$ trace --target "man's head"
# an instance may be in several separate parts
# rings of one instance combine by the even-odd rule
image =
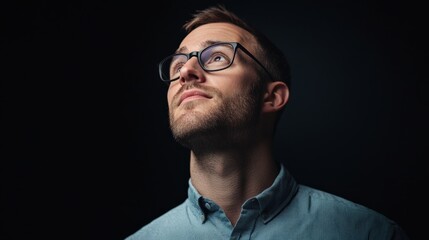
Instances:
[[[188,34],[182,41],[175,55],[167,59],[160,71],[163,80],[172,80],[169,86],[167,97],[169,105],[170,124],[174,137],[184,145],[192,149],[208,147],[207,143],[216,143],[228,147],[241,144],[243,140],[250,139],[256,135],[272,136],[280,114],[288,99],[289,68],[286,60],[280,51],[267,39],[262,35],[253,30],[243,21],[222,7],[212,7],[197,13],[184,27]]]
[[[188,34],[200,26],[206,24],[220,22],[230,23],[239,27],[247,31],[254,39],[254,53],[255,55],[272,76],[272,80],[285,82],[290,90],[290,67],[282,51],[263,34],[233,13],[228,10],[223,6],[219,5],[220,6],[210,7],[204,10],[197,11],[190,20],[183,25],[183,27]]]

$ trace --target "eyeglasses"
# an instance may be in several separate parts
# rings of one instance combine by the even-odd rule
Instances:
[[[167,83],[174,81],[180,78],[180,69],[189,59],[193,57],[197,57],[199,65],[201,66],[201,68],[208,72],[218,71],[223,70],[231,66],[235,58],[238,47],[239,48],[261,66],[271,79],[273,79],[267,69],[263,66],[261,62],[256,59],[251,53],[238,42],[222,42],[211,45],[200,51],[195,51],[188,53],[190,54],[180,53],[171,55],[162,60],[159,64],[159,72],[161,80]]]

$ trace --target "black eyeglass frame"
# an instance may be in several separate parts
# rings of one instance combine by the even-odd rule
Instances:
[[[220,42],[213,44],[199,51],[194,51],[187,54],[183,53],[179,53],[173,54],[165,58],[158,64],[159,72],[160,77],[163,82],[169,83],[173,81],[177,80],[181,77],[179,76],[173,79],[169,79],[167,80],[163,79],[162,67],[165,61],[173,57],[174,56],[186,56],[187,60],[185,61],[189,61],[189,59],[193,57],[197,57],[198,61],[199,64],[202,69],[207,72],[211,72],[220,71],[228,68],[233,64],[237,51],[237,49],[240,49],[256,62],[267,74],[270,78],[272,81],[273,79],[272,75],[269,72],[258,59],[243,46],[240,43],[236,42]],[[225,44],[230,44],[233,48],[233,52],[234,54],[232,59],[230,63],[226,66],[222,68],[213,70],[209,69],[206,69],[203,64],[201,58],[201,52],[203,52],[208,48],[218,45],[222,45]]]

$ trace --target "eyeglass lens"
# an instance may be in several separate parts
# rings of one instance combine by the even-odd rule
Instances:
[[[161,64],[161,75],[164,81],[170,81],[176,79],[180,77],[180,70],[183,66],[192,56],[196,55],[199,63],[202,68],[207,71],[215,71],[224,69],[230,66],[234,58],[235,49],[233,45],[229,43],[223,43],[219,44],[212,45],[195,54],[194,52],[187,54],[176,54],[169,57],[164,60]]]

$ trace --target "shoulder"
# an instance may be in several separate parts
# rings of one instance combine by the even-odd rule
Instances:
[[[152,239],[167,239],[174,236],[181,227],[181,224],[183,224],[187,221],[187,210],[186,201],[171,209],[165,213],[150,222],[131,235],[124,240],[138,240],[143,239],[147,240]]]
[[[308,212],[322,212],[328,215],[335,215],[338,217],[344,216],[345,217],[352,217],[357,218],[362,217],[378,219],[385,221],[391,221],[383,215],[363,205],[354,202],[334,194],[302,185],[300,185],[297,195],[301,204],[305,204]]]
[[[334,214],[345,213],[357,215],[367,215],[388,220],[385,216],[365,206],[331,193],[309,187],[304,185],[300,185],[299,188],[297,197],[301,199],[299,200],[306,203],[309,211],[331,211],[335,210]]]
[[[300,213],[311,219],[314,219],[312,223],[324,229],[334,226],[338,230],[351,233],[352,232],[366,233],[370,238],[368,239],[390,239],[395,235],[405,235],[400,227],[395,222],[384,215],[372,209],[339,196],[323,191],[306,186],[300,184],[294,203]],[[407,239],[406,236],[400,239]]]

